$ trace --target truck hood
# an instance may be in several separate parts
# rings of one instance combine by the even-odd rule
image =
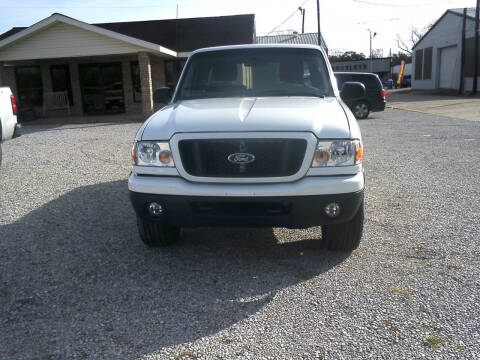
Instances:
[[[300,97],[261,97],[257,98],[225,98],[186,100],[167,106],[151,116],[137,135],[137,140],[168,140],[176,133],[207,132],[221,132],[298,131],[312,132],[319,138],[350,138],[350,129],[346,114],[338,100],[333,97],[326,98]]]

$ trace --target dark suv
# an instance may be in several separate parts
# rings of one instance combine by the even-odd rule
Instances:
[[[366,94],[364,98],[348,101],[344,101],[351,110],[357,119],[363,119],[367,118],[370,112],[384,111],[386,104],[386,94],[381,81],[377,74],[370,73],[340,72],[334,73],[337,80],[337,84],[340,91],[345,82],[359,82],[364,84],[366,89]]]

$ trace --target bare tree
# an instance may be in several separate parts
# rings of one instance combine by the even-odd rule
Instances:
[[[373,49],[372,52],[372,58],[382,58],[383,56],[383,49]]]
[[[406,39],[402,38],[398,33],[396,39],[398,48],[402,51],[407,53],[411,55],[412,53],[412,49],[421,38],[426,34],[433,25],[432,22],[425,27],[421,29],[413,27],[411,27],[408,38]]]

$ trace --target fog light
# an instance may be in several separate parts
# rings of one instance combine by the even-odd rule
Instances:
[[[340,204],[334,202],[329,204],[324,207],[324,211],[327,216],[331,218],[334,218],[340,215],[341,209],[341,208]]]
[[[148,205],[148,210],[151,216],[160,216],[163,212],[163,207],[159,204],[155,202],[153,202]]]

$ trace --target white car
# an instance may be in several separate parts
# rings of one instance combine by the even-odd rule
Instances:
[[[0,87],[0,165],[2,160],[2,155],[1,142],[12,138],[20,135],[19,128],[20,130],[20,126],[17,122],[17,107],[16,103],[15,98],[9,87]]]
[[[157,89],[154,94],[155,101],[168,104],[145,121],[138,131],[132,150],[133,165],[128,184],[141,238],[149,246],[169,245],[178,240],[181,228],[211,226],[234,227],[277,227],[300,228],[322,225],[322,239],[330,250],[351,251],[358,247],[362,235],[364,215],[364,175],[362,165],[363,146],[360,130],[354,116],[342,100],[361,98],[366,92],[361,83],[345,83],[339,94],[331,67],[322,49],[316,46],[300,45],[240,45],[202,49],[194,52],[189,58],[173,96],[168,88]]]

